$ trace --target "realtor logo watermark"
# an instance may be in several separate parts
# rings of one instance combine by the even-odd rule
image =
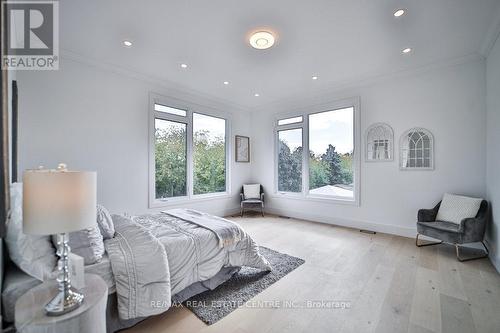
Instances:
[[[59,5],[58,1],[2,1],[2,6],[6,13],[7,23],[7,28],[4,36],[6,43],[6,54],[2,60],[2,69],[13,70],[57,70],[59,66]]]

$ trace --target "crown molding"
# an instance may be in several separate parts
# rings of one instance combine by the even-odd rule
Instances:
[[[93,59],[65,49],[60,49],[60,57],[63,59],[75,62],[92,67],[104,71],[127,77],[133,79],[138,80],[151,85],[168,90],[169,94],[177,98],[187,100],[193,98],[202,103],[208,104],[207,106],[217,109],[221,109],[227,112],[233,113],[236,112],[246,112],[251,111],[246,107],[233,102],[215,97],[173,82],[165,79],[145,74],[139,71],[130,69],[117,65]],[[156,90],[155,88],[150,88],[151,91]]]
[[[423,74],[443,68],[455,66],[473,62],[484,61],[485,57],[478,52],[459,57],[450,58],[440,61],[427,64],[419,67],[397,71],[391,73],[368,75],[358,78],[335,83],[327,86],[304,98],[298,98],[296,94],[289,98],[280,99],[272,102],[259,105],[251,109],[252,112],[257,112],[269,109],[277,110],[294,108],[298,105],[313,105],[317,99],[345,90],[366,87],[382,82],[397,79]]]
[[[495,16],[495,18],[491,24],[485,37],[481,45],[480,51],[479,51],[481,55],[482,55],[486,58],[488,57],[496,42],[499,38],[500,34],[500,5]]]
[[[454,66],[476,61],[484,61],[485,56],[478,52],[459,57],[450,58],[428,64],[414,68],[397,71],[390,73],[365,75],[357,78],[334,83],[330,84],[306,97],[299,98],[296,93],[291,97],[281,99],[251,107],[242,105],[223,99],[218,98],[189,88],[161,78],[145,74],[139,71],[126,68],[117,65],[96,60],[65,49],[61,49],[60,54],[61,58],[96,68],[100,70],[131,78],[168,90],[170,96],[186,100],[192,99],[215,109],[229,110],[229,112],[257,112],[271,108],[277,109],[299,105],[305,105],[323,96],[349,89],[358,88],[375,84],[383,81],[411,76],[447,67]]]

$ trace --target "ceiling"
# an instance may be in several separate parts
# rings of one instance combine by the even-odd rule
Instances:
[[[108,63],[161,80],[182,90],[200,94],[247,108],[253,108],[293,97],[315,93],[341,83],[403,71],[478,53],[498,19],[500,0],[272,0],[237,1],[233,0],[143,0],[66,0],[60,2],[60,44],[63,51],[103,63]],[[247,44],[248,33],[259,28],[270,28],[277,36],[276,44],[268,50],[255,50]],[[399,8],[404,8],[408,11],[402,18],[395,18],[392,13]],[[400,51],[409,46],[414,50],[405,56]],[[123,46],[123,40],[132,40],[133,46],[129,48]],[[180,63],[186,63],[188,68],[182,69]],[[312,80],[311,76],[319,76],[318,80]]]

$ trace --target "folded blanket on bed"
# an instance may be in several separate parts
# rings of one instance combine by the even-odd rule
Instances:
[[[165,211],[162,212],[181,219],[188,222],[198,225],[211,231],[216,235],[219,241],[219,245],[221,248],[232,245],[240,241],[243,237],[242,229],[232,221],[195,210],[191,209],[178,208]]]
[[[155,315],[163,312],[171,306],[171,297],[170,274],[166,251],[162,243],[145,228],[125,217],[113,214],[113,221],[115,229],[115,237],[105,241],[105,245],[111,264],[116,284],[119,318],[128,319]],[[151,306],[155,304],[161,304],[161,306]]]

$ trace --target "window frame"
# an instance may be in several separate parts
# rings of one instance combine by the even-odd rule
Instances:
[[[294,111],[277,114],[274,118],[274,124],[273,129],[274,133],[274,183],[273,196],[279,198],[284,198],[334,203],[347,204],[359,206],[360,202],[361,178],[361,146],[360,123],[360,97],[352,97],[320,104],[310,107],[302,107]],[[354,194],[353,198],[348,198],[337,196],[310,194],[309,183],[309,142],[310,138],[309,131],[309,116],[315,114],[342,109],[352,107],[354,116],[353,123],[353,141],[354,145],[353,152],[353,172]],[[288,192],[278,191],[278,177],[279,131],[298,128],[302,128],[302,145],[303,149],[302,160],[302,192]],[[278,121],[287,118],[298,117],[302,116],[303,122],[284,125],[278,125]]]
[[[149,161],[148,175],[149,179],[148,191],[149,193],[149,208],[159,208],[187,202],[191,202],[207,200],[215,198],[229,198],[231,195],[231,153],[232,149],[231,140],[231,115],[208,106],[206,106],[154,93],[150,93],[148,108],[148,131],[149,139],[148,143]],[[193,113],[218,118],[225,120],[225,178],[226,190],[223,192],[219,192],[200,194],[194,194],[194,163],[193,156],[194,152],[193,141]],[[160,199],[156,198],[155,165],[155,119],[160,119],[182,123],[186,124],[186,142],[187,146],[186,153],[187,164],[186,189],[186,195],[182,196]],[[154,104],[161,104],[165,106],[180,109],[186,111],[186,116],[182,116],[155,110]]]

